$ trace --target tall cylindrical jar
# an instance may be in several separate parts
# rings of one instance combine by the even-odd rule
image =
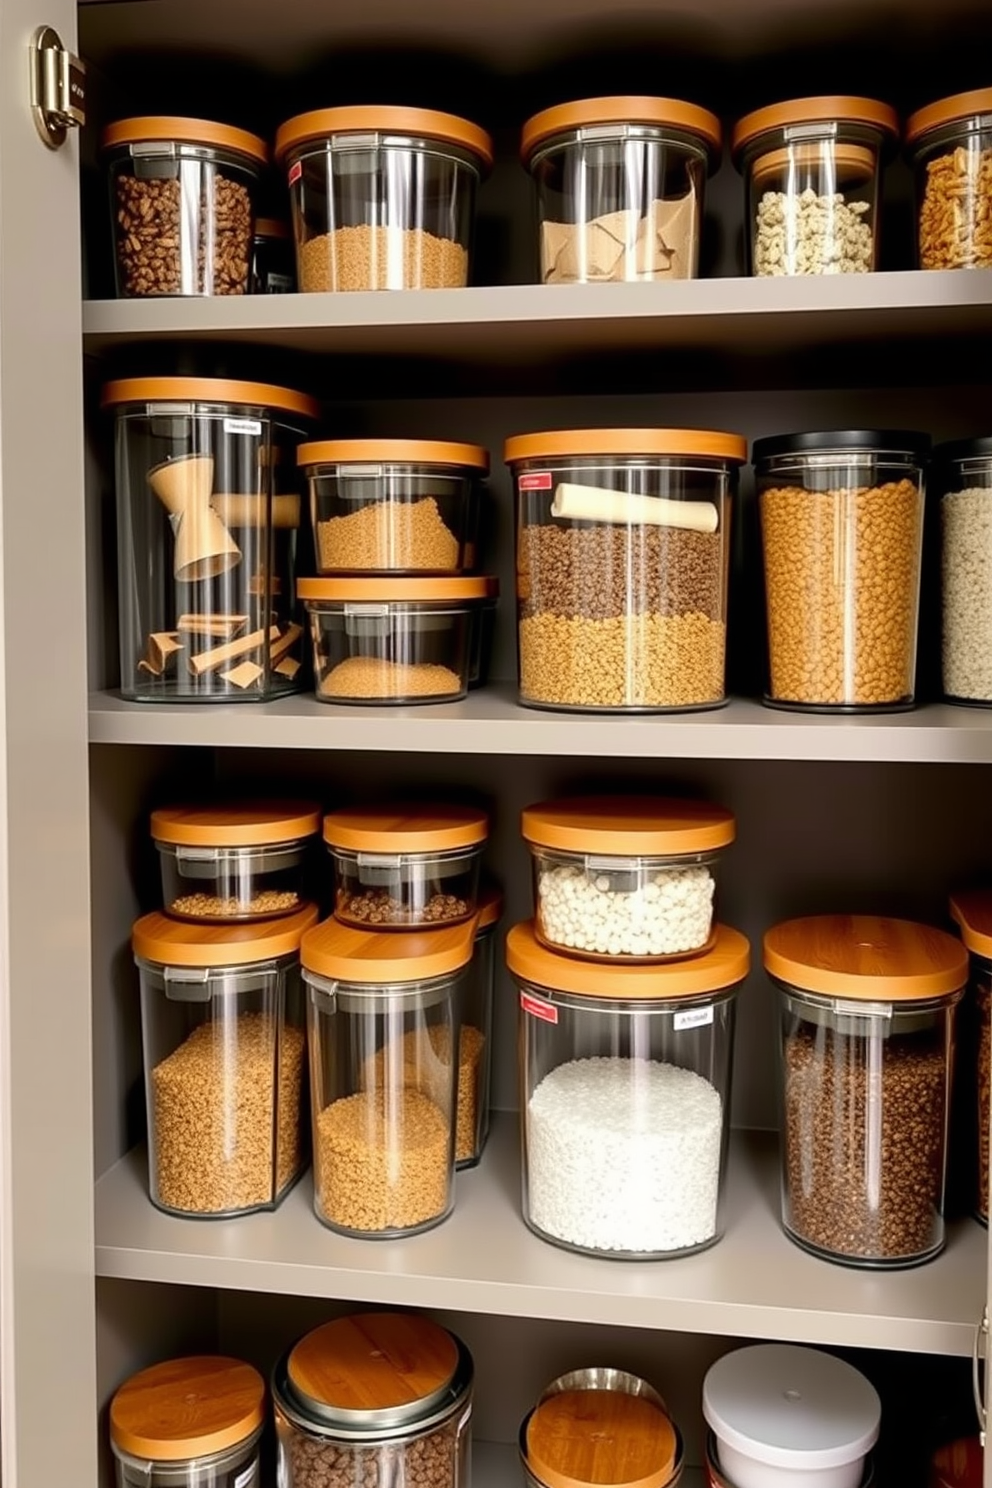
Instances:
[[[934,476],[940,493],[942,597],[942,674],[944,695],[950,702],[992,707],[992,436],[941,444],[934,451]]]
[[[770,674],[766,702],[776,706],[830,712],[892,711],[912,707],[914,700],[925,481],[930,442],[926,435],[907,431],[846,430],[777,436],[756,441],[753,450],[763,544]]]
[[[304,652],[303,628],[297,617],[295,581],[302,502],[296,485],[295,449],[318,416],[318,404],[300,393],[273,386],[215,378],[157,377],[122,379],[105,385],[101,404],[114,410],[121,685],[123,697],[140,701],[262,701],[298,689]]]
[[[132,929],[132,946],[139,971],[149,1150],[149,1178],[151,1202],[168,1213],[218,1218],[275,1208],[304,1169],[307,1152],[304,1106],[306,1087],[304,1019],[299,974],[299,949],[304,932],[318,920],[316,906],[306,905],[290,917],[223,928],[173,919],[156,912],[140,918]]]
[[[974,1190],[975,1217],[988,1226],[990,1170],[990,1121],[992,1117],[992,891],[959,891],[950,900],[951,915],[960,928],[962,938],[970,956],[970,985],[971,1009],[969,1049],[965,1057],[974,1062],[974,1108],[976,1167]]]
[[[731,513],[739,468],[746,458],[746,441],[739,435],[694,430],[612,429],[563,431],[517,436],[506,441],[505,458],[515,478],[520,701],[533,706],[592,711],[657,711],[716,707],[725,701],[726,608]]]
[[[735,996],[749,969],[749,945],[739,932],[720,926],[713,949],[694,960],[669,965],[623,966],[585,962],[549,951],[537,941],[531,922],[513,927],[507,941],[507,965],[518,987],[524,1220],[538,1235],[568,1249],[619,1258],[656,1259],[692,1253],[715,1243],[724,1232],[723,1183],[728,1135]]]
[[[763,964],[779,992],[781,1040],[782,1204],[784,1229],[792,1240],[819,1257],[861,1267],[898,1268],[928,1261],[943,1249],[946,1160],[956,1011],[967,980],[967,953],[953,935],[913,922],[864,916],[820,915],[783,922],[766,932]]]
[[[992,88],[987,87],[941,99],[910,115],[904,135],[916,176],[917,264],[923,270],[992,267]]]

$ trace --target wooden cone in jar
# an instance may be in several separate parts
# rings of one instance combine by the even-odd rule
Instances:
[[[191,582],[220,576],[241,561],[241,552],[224,523],[210,504],[215,463],[211,456],[189,455],[153,467],[148,476],[150,487],[169,513],[175,535],[174,576],[179,582]]]

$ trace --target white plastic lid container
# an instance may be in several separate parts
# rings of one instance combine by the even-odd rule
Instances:
[[[716,1437],[719,1465],[736,1488],[859,1488],[865,1458],[879,1437],[881,1402],[872,1384],[852,1366],[824,1352],[796,1346],[770,1344],[735,1350],[717,1361],[706,1374],[703,1386],[703,1416]]]

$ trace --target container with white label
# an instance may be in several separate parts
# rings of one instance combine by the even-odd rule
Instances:
[[[717,925],[712,949],[690,960],[667,964],[628,965],[590,962],[558,954],[541,944],[532,922],[516,925],[507,939],[507,964],[519,992],[524,1220],[542,1238],[572,1250],[618,1258],[655,1259],[688,1254],[712,1245],[723,1235],[723,1184],[727,1147],[736,994],[749,969],[749,944],[740,932]]]

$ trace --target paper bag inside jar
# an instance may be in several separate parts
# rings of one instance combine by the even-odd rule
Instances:
[[[697,205],[694,191],[681,198],[667,201],[654,200],[643,218],[633,209],[606,214],[583,224],[542,223],[541,250],[542,271],[544,283],[597,282],[617,282],[631,279],[664,277],[689,278],[695,256]]]

